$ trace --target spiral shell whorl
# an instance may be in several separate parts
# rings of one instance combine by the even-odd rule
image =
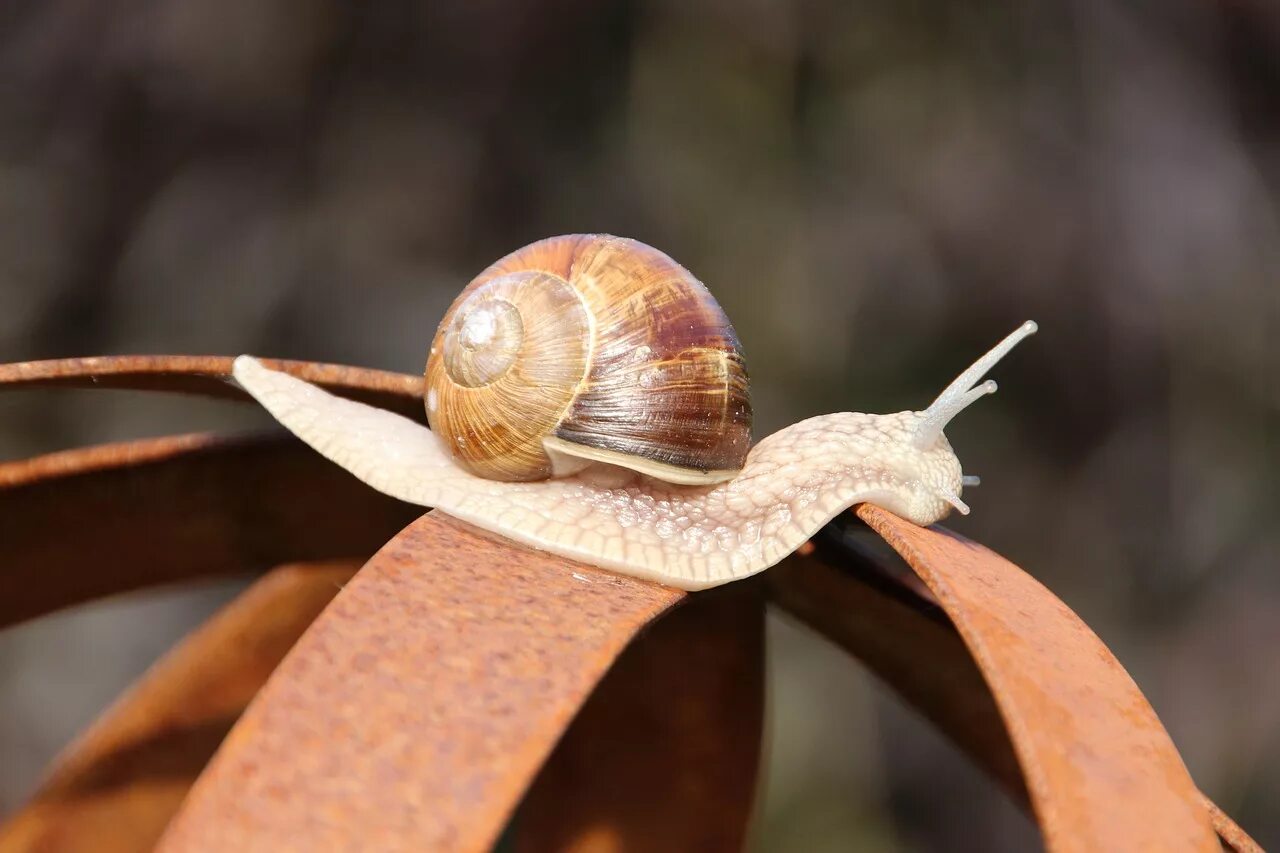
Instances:
[[[439,328],[427,366],[428,418],[431,428],[445,438],[456,458],[473,473],[493,480],[528,480],[544,478],[551,472],[541,441],[563,418],[585,373],[590,347],[590,319],[576,291],[563,278],[533,269],[473,283],[456,300]]]
[[[444,364],[449,376],[455,381],[467,387],[479,387],[493,382],[508,371],[517,357],[524,340],[524,328],[519,309],[513,303],[501,298],[480,299],[476,293],[470,301],[477,304],[470,310],[461,310],[456,314],[450,329],[443,336]]]

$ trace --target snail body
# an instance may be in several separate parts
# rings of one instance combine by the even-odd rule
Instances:
[[[554,238],[514,253],[486,270],[460,296],[435,337],[427,371],[427,410],[435,432],[397,414],[339,398],[242,355],[235,363],[234,378],[277,419],[311,446],[374,488],[399,499],[433,508],[525,544],[620,572],[687,589],[705,588],[750,576],[781,561],[829,520],[856,502],[870,502],[924,526],[966,507],[960,496],[967,479],[942,430],[959,412],[997,387],[983,375],[1036,326],[1026,322],[957,377],[926,410],[881,415],[846,412],[815,417],[785,428],[745,451],[751,410],[736,337],[705,289],[668,257],[633,241],[593,237]],[[513,427],[489,428],[500,408],[532,396],[502,390],[501,377],[519,378],[523,342],[549,340],[534,326],[551,318],[513,318],[505,305],[573,308],[574,300],[588,308],[586,318],[567,327],[588,332],[617,320],[620,344],[594,337],[561,345],[567,368],[547,368],[559,378],[579,378],[569,391],[544,391],[546,415],[527,415]],[[602,303],[592,302],[602,279],[632,260],[642,265],[628,290],[625,275]],[[642,378],[650,368],[677,373],[666,393],[645,398]],[[668,315],[642,294],[677,293],[687,306]],[[466,428],[454,407],[459,399],[488,413]],[[519,322],[526,334],[518,345],[485,346]],[[697,334],[663,336],[666,316],[677,316]],[[488,458],[468,446],[500,438],[504,451]],[[477,403],[472,390],[497,384],[495,399]],[[691,368],[672,367],[674,357],[704,361]],[[648,367],[629,367],[636,351],[649,360]],[[718,435],[698,434],[707,422],[717,424]],[[583,412],[597,419],[591,429],[581,428]],[[523,291],[538,288],[543,295],[526,301]],[[576,280],[581,291],[569,295],[563,286]],[[647,278],[643,264],[653,262],[659,270]],[[676,408],[654,413],[656,402]]]
[[[726,315],[701,283],[667,255],[636,241],[604,235],[573,235],[539,241],[496,262],[474,279],[449,308],[435,336],[426,368],[426,406],[429,423],[464,469],[485,478],[503,480],[537,480],[578,470],[593,462],[608,462],[674,483],[703,484],[728,480],[741,470],[749,447],[752,414],[741,347]]]

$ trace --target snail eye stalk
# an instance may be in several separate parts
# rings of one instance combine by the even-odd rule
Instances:
[[[942,489],[938,489],[938,495],[963,515],[970,515],[970,508],[961,500],[959,496],[949,491]]]
[[[1028,321],[1006,337],[963,372],[944,389],[925,411],[925,416],[916,429],[912,444],[918,449],[926,450],[932,447],[939,439],[948,423],[961,412],[982,397],[995,392],[998,387],[994,381],[979,382],[1014,346],[1037,331],[1038,327],[1034,321]]]

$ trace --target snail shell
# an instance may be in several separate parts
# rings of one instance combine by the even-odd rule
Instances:
[[[638,241],[605,235],[571,235],[540,240],[503,258],[478,275],[455,300],[436,332],[426,369],[428,422],[460,465],[472,473],[493,480],[526,481],[570,474],[595,461],[609,462],[677,485],[725,482],[742,469],[749,447],[752,414],[746,369],[737,337],[726,315],[704,286],[672,258]]]

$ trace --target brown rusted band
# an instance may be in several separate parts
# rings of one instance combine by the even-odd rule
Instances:
[[[748,581],[691,596],[647,630],[622,655],[582,709],[520,807],[514,823],[514,850],[529,853],[548,851],[626,850],[630,853],[693,851],[736,853],[745,848],[763,733],[764,659],[763,609],[759,585]]]
[[[0,364],[0,391],[45,387],[103,388],[173,392],[243,400],[249,399],[230,379],[233,358],[225,356],[124,355]],[[391,410],[425,422],[425,412],[421,403],[423,379],[419,376],[339,365],[272,359],[263,359],[263,364],[321,386],[337,394]]]
[[[66,853],[132,853],[152,848],[193,782],[236,719],[292,645],[356,570],[358,563],[285,566],[271,571],[165,655],[55,761],[51,774],[30,801],[0,828],[0,853],[54,849]]]
[[[975,661],[942,610],[905,587],[891,588],[884,582],[884,556],[833,550],[822,547],[794,555],[766,574],[772,601],[847,651],[887,683],[1001,784],[1020,806],[1029,809],[1023,777],[996,704]],[[887,558],[900,563],[900,559],[890,551]],[[863,528],[866,538],[876,535]]]
[[[856,512],[900,554],[928,586],[956,628],[982,672],[1002,714],[1049,851],[1144,850],[1220,850],[1208,813],[1175,747],[1140,690],[1102,642],[1066,605],[1018,567],[983,547],[941,528],[923,529],[878,508],[862,504]]]
[[[861,540],[832,549],[824,539],[819,547],[804,549],[767,574],[771,600],[855,656],[925,716],[1003,786],[1023,809],[1031,810],[1022,774],[998,708],[983,676],[951,622],[927,588],[917,589],[918,576],[896,577],[898,556],[890,552],[886,557]],[[1261,848],[1226,814],[1201,793],[1200,797],[1225,848],[1239,853],[1261,853]]]
[[[1204,806],[1208,811],[1213,824],[1225,849],[1237,853],[1264,853],[1263,848],[1228,815],[1212,801],[1201,793],[1201,800]]]
[[[0,627],[107,594],[202,576],[260,572],[287,562],[367,557],[421,510],[375,493],[292,438],[277,436],[231,439],[204,435],[187,435],[76,450],[0,465]]]
[[[363,568],[289,654],[215,756],[161,842],[162,851],[272,851],[344,849],[476,851],[490,848],[551,748],[608,667],[641,627],[685,597],[680,591],[618,576],[496,541],[433,512],[404,529]]]

